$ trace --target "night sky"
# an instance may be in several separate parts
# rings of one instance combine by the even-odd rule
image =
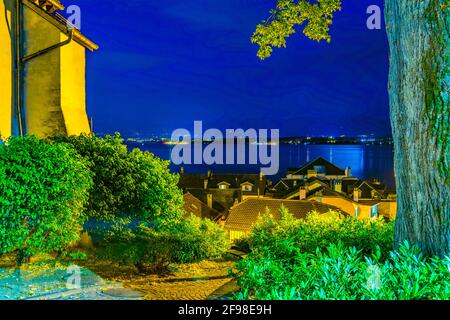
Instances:
[[[100,45],[100,50],[87,56],[87,101],[89,115],[93,117],[95,131],[101,133],[120,132],[127,137],[136,134],[166,134],[177,128],[193,129],[193,120],[203,120],[205,128],[257,128],[280,129],[281,136],[304,135],[352,135],[367,134],[390,135],[387,88],[388,66],[388,46],[383,22],[383,30],[370,30],[366,29],[367,7],[373,4],[382,5],[382,0],[344,0],[342,11],[336,14],[331,32],[332,44],[313,42],[299,33],[289,38],[287,49],[276,49],[270,59],[261,62],[256,56],[257,46],[250,43],[250,38],[257,24],[268,16],[269,10],[274,7],[275,0],[134,0],[122,1],[100,0],[63,0],[66,7],[71,4],[79,5],[82,11],[82,31]]]

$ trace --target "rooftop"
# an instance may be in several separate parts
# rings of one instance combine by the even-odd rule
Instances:
[[[249,231],[253,225],[257,222],[259,216],[264,214],[268,208],[275,219],[278,220],[281,218],[279,211],[282,206],[286,207],[293,216],[298,219],[306,218],[307,214],[313,211],[323,214],[327,213],[331,210],[342,212],[339,208],[313,201],[288,200],[280,199],[247,199],[231,208],[224,228],[245,231]]]
[[[325,175],[342,176],[346,175],[345,174],[345,170],[337,166],[332,163],[321,157],[318,158],[309,162],[303,166],[297,169],[292,169],[294,168],[289,169],[289,173],[293,174],[294,175],[306,175],[308,174],[308,170],[315,170],[316,167],[323,167]]]
[[[207,204],[206,204],[199,199],[195,197],[195,196],[188,192],[188,193],[184,194],[183,199],[184,197],[184,210],[188,215],[192,214],[198,217],[214,220],[216,218],[221,214],[216,210],[207,206]]]

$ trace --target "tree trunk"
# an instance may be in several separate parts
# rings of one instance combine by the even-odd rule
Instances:
[[[395,234],[395,243],[396,247],[406,241],[421,248],[425,254],[444,256],[450,252],[450,190],[449,163],[450,151],[449,147],[450,109],[449,97],[450,77],[450,0],[385,0],[385,10],[387,30],[390,46],[390,74],[389,85],[391,116],[395,149],[395,160],[398,206]]]

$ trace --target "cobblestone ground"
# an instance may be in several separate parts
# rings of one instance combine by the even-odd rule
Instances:
[[[87,269],[80,267],[79,272],[80,286],[68,286],[70,274],[68,272],[68,266],[57,263],[48,263],[38,266],[32,266],[25,269],[19,270],[12,268],[0,268],[0,300],[126,300],[131,300],[142,299],[143,296],[140,292],[124,288],[121,283],[105,281]]]
[[[143,278],[143,281],[138,281],[129,286],[144,293],[144,299],[149,300],[205,300],[216,290],[230,281],[229,279],[219,280],[211,280],[187,282],[175,282],[169,283],[163,282],[149,281]]]
[[[81,300],[121,300],[125,299],[170,300],[206,300],[217,290],[231,281],[228,275],[228,270],[234,267],[236,260],[232,258],[215,261],[204,261],[199,263],[171,265],[168,275],[139,274],[135,268],[120,266],[109,261],[95,260],[79,261],[81,273],[81,288],[76,290],[67,289],[68,271],[69,262],[60,263],[54,260],[29,265],[26,270],[18,272],[10,265],[6,265],[0,260],[0,300],[8,299]]]
[[[171,266],[171,273],[163,276],[153,275],[140,275],[134,269],[108,265],[103,267],[98,261],[95,267],[91,268],[104,278],[122,283],[124,287],[140,291],[144,294],[144,299],[151,300],[206,300],[211,294],[231,280],[228,276],[228,269],[234,268],[235,260],[221,260],[219,261],[204,261],[199,263],[185,264]]]

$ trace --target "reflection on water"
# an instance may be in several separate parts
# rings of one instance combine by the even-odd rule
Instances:
[[[372,146],[356,145],[283,145],[280,145],[280,169],[277,175],[270,178],[275,181],[285,176],[288,168],[299,167],[308,162],[320,156],[337,165],[344,169],[348,166],[352,168],[352,176],[364,179],[370,179],[377,178],[391,187],[395,187],[393,156],[393,147],[388,145],[376,145]],[[207,170],[212,170],[218,173],[259,173],[260,167],[257,165],[215,165],[209,166],[204,164],[202,165],[184,165],[185,172],[190,173],[206,173]],[[164,145],[160,143],[147,143],[145,144],[129,144],[129,148],[138,147],[143,150],[148,150],[163,159],[170,160],[172,146]],[[181,169],[171,163],[171,170],[177,172]]]

